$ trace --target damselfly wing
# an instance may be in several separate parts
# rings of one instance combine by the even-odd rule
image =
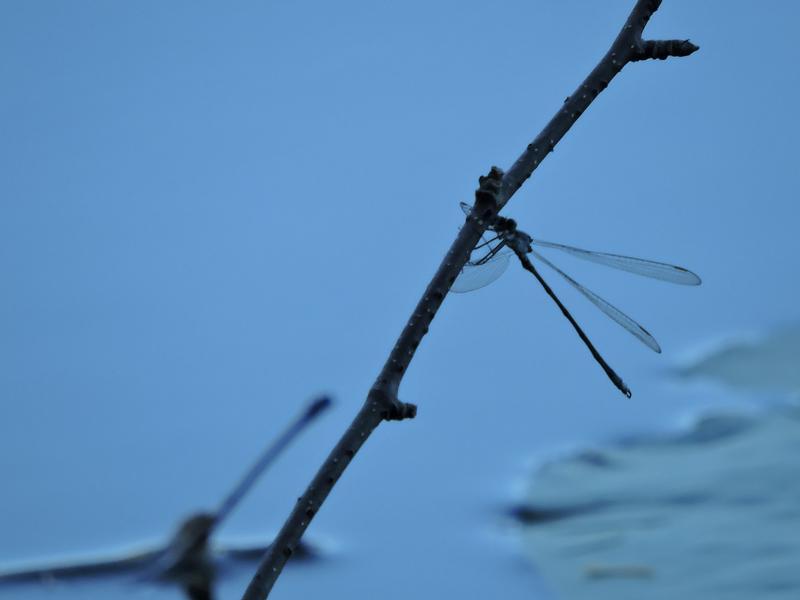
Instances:
[[[467,263],[451,286],[451,291],[459,293],[463,293],[473,291],[481,288],[497,280],[505,271],[509,264],[509,252],[502,251],[480,263],[471,261]]]
[[[498,249],[499,241],[493,242],[487,239],[485,234],[472,253],[469,260],[461,271],[451,287],[451,292],[464,293],[476,290],[486,286],[498,279],[508,268],[511,251],[506,248]],[[471,206],[461,201],[460,207],[468,217],[471,213]]]
[[[655,352],[661,352],[660,346],[649,332],[626,314],[568,275],[540,253],[532,247],[555,249],[580,259],[638,275],[683,285],[699,285],[701,281],[700,277],[685,268],[665,263],[621,255],[594,251],[532,238],[531,243],[531,254],[558,274],[603,312]],[[468,292],[487,285],[500,277],[508,265],[509,257],[512,251],[504,246],[503,237],[490,227],[488,231],[497,234],[487,240],[485,235],[474,251],[450,290],[457,292]],[[471,207],[463,201],[460,205],[467,217],[471,214]]]

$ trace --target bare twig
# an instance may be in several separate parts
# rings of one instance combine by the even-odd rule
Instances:
[[[627,63],[652,58],[664,59],[669,56],[687,56],[699,48],[687,41],[644,41],[641,35],[647,22],[660,5],[661,0],[638,0],[624,26],[606,55],[505,174],[494,166],[488,176],[481,177],[474,207],[429,284],[388,358],[360,411],[314,477],[308,488],[298,501],[262,562],[244,595],[243,600],[262,600],[266,598],[310,522],[353,457],[376,427],[384,420],[400,420],[416,416],[416,406],[401,402],[398,397],[399,386],[416,350],[452,284],[467,261],[473,248],[497,214],[561,139],[594,99]]]

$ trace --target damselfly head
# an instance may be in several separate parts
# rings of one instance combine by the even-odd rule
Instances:
[[[532,251],[531,243],[532,239],[529,235],[524,232],[518,230],[516,231],[504,232],[502,236],[506,244],[517,254],[526,254]]]

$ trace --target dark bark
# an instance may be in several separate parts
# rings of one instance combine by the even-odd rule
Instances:
[[[475,208],[458,234],[413,312],[369,393],[365,403],[298,501],[262,562],[244,595],[243,600],[262,600],[266,598],[310,522],[351,460],[377,426],[384,420],[401,420],[416,415],[416,406],[401,402],[398,397],[400,383],[419,345],[455,279],[468,259],[472,250],[492,220],[598,95],[627,63],[648,58],[662,58],[692,54],[698,48],[687,41],[644,41],[641,33],[662,0],[638,0],[621,31],[608,52],[574,93],[568,97],[557,113],[505,174],[495,168],[484,178],[476,195]]]

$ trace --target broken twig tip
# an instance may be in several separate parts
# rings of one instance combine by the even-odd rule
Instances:
[[[328,396],[321,396],[312,401],[308,407],[305,415],[308,420],[314,418],[331,406],[333,400]]]
[[[394,404],[391,410],[386,413],[384,418],[388,421],[402,421],[402,420],[415,418],[417,413],[417,406],[414,404],[405,403],[397,400]]]
[[[670,57],[683,57],[688,56],[699,50],[699,46],[691,42],[688,40],[650,40],[644,41],[640,51],[630,60],[635,61],[651,59],[664,60]]]

